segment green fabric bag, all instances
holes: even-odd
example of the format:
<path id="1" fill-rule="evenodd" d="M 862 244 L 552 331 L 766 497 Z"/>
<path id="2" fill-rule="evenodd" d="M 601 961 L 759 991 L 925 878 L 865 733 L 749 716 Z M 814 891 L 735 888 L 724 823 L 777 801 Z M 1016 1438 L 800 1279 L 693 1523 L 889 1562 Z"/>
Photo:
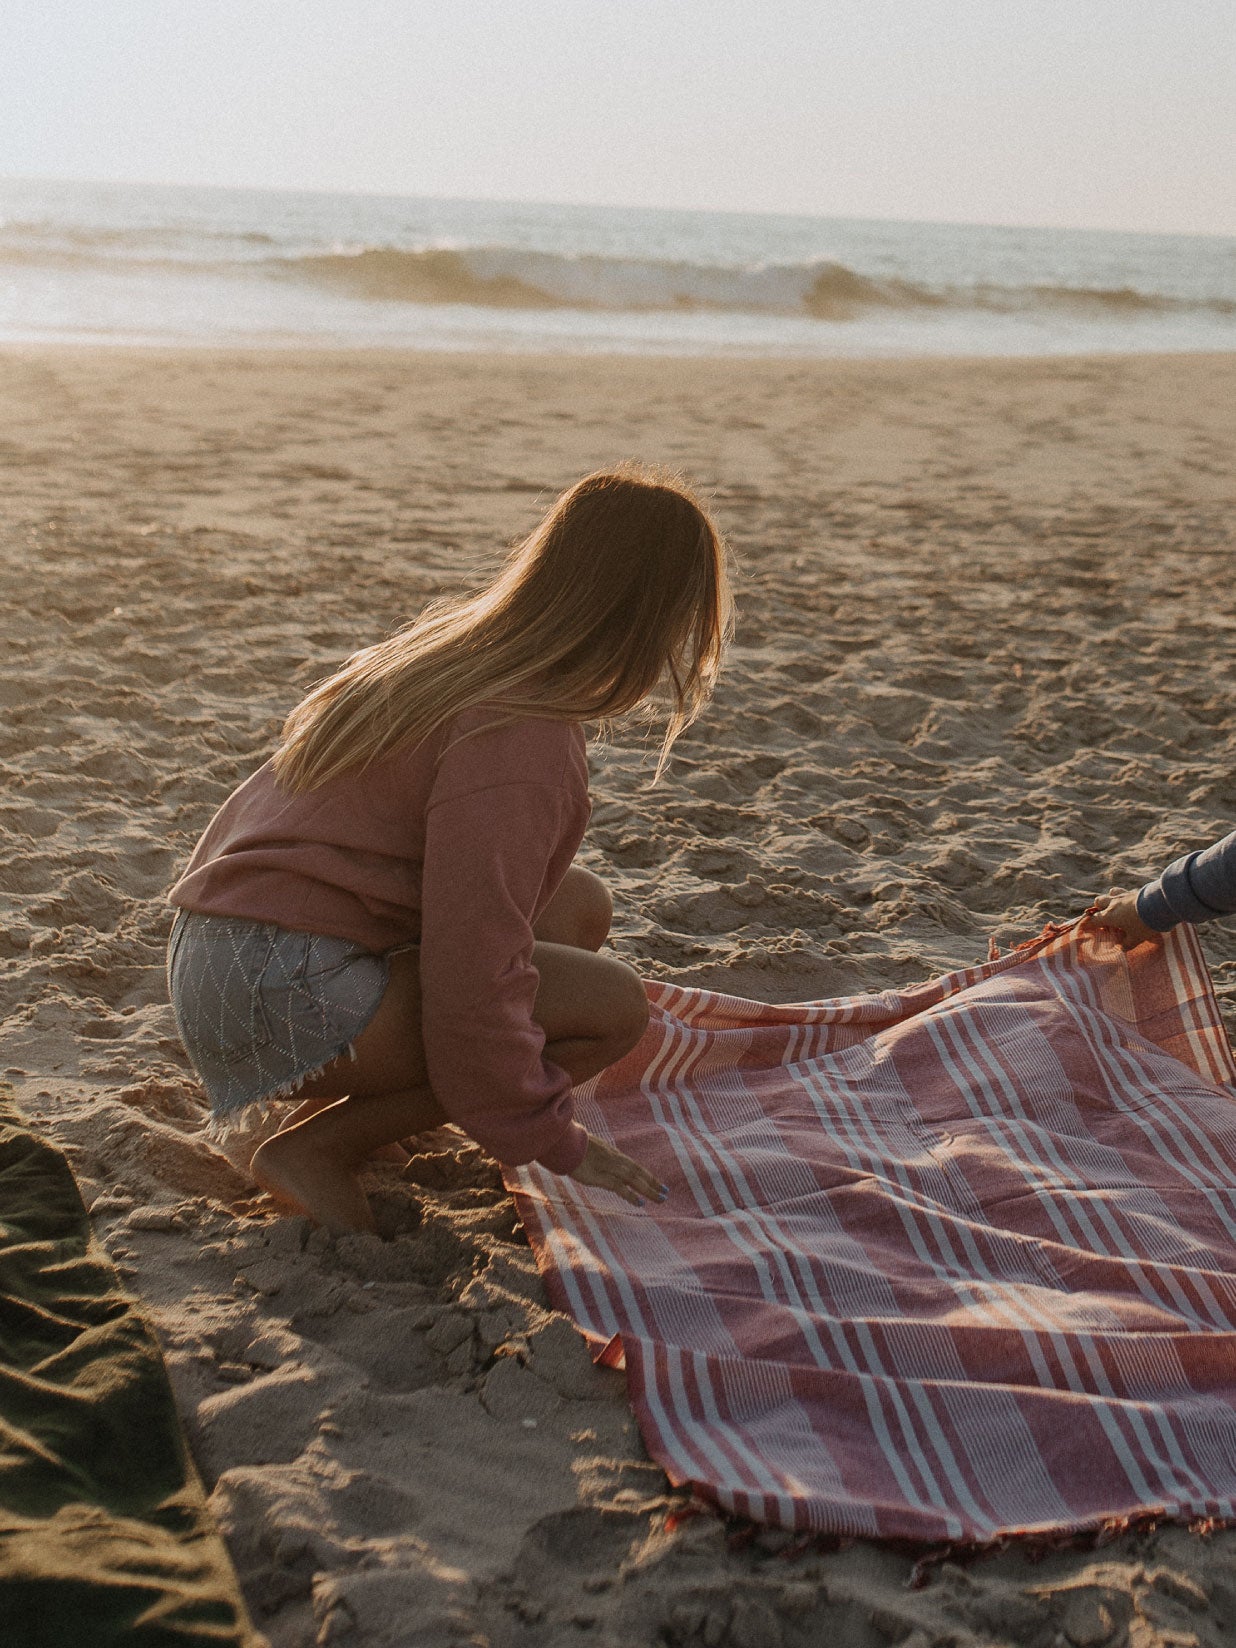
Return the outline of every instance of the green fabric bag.
<path id="1" fill-rule="evenodd" d="M 225 1547 L 211 1520 L 185 1442 L 158 1344 L 94 1236 L 65 1157 L 27 1127 L 9 1089 L 0 1087 L 0 1645 L 11 1648 L 263 1648 L 264 1641 L 249 1621 Z"/>

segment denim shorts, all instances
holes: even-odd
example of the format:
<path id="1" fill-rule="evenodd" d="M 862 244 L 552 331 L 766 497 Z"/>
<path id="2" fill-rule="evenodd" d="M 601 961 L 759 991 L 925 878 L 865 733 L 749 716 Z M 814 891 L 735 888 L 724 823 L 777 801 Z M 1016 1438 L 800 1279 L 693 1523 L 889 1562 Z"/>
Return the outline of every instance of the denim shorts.
<path id="1" fill-rule="evenodd" d="M 347 940 L 291 931 L 274 924 L 181 911 L 174 922 L 168 948 L 168 986 L 179 1034 L 212 1105 L 212 1132 L 251 1118 L 246 1111 L 294 1096 L 299 1087 L 338 1057 L 351 1053 L 353 1042 L 374 1016 L 389 982 L 390 959 Z"/>

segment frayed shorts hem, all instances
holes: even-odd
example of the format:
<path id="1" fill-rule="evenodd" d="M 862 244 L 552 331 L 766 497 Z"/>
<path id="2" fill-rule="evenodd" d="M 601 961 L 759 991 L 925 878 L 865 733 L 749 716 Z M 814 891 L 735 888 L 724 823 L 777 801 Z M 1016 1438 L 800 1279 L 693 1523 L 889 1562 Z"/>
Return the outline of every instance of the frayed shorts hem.
<path id="1" fill-rule="evenodd" d="M 355 1062 L 356 1055 L 354 1043 L 348 1043 L 326 1058 L 314 1068 L 307 1070 L 257 1098 L 219 1110 L 214 1110 L 203 1131 L 206 1138 L 224 1143 L 236 1133 L 249 1130 L 275 1118 L 280 1107 L 296 1101 L 304 1085 L 320 1077 L 334 1063 L 345 1056 Z"/>

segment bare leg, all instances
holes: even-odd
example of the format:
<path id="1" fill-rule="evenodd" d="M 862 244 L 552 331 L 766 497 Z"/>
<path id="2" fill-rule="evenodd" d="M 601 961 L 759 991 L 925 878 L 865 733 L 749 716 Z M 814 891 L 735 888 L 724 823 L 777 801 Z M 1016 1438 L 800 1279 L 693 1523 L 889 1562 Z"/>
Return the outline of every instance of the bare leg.
<path id="1" fill-rule="evenodd" d="M 355 1042 L 355 1061 L 341 1059 L 302 1089 L 306 1103 L 327 1101 L 264 1143 L 253 1157 L 253 1175 L 271 1194 L 333 1229 L 372 1229 L 372 1215 L 356 1174 L 364 1160 L 385 1144 L 442 1124 L 447 1119 L 428 1088 L 420 1029 L 419 957 L 412 952 L 393 957 L 390 985 L 372 1022 Z M 567 1071 L 575 1084 L 590 1078 L 625 1054 L 641 1036 L 648 1012 L 640 980 L 619 961 L 562 943 L 538 942 L 532 955 L 540 978 L 535 1013 L 546 1034 L 546 1057 Z M 595 901 L 590 911 L 590 936 L 595 936 L 599 923 Z M 575 882 L 582 901 L 595 897 L 583 882 Z M 577 931 L 582 931 L 584 917 L 576 910 Z"/>
<path id="2" fill-rule="evenodd" d="M 604 882 L 592 872 L 577 864 L 568 868 L 554 896 L 534 926 L 534 936 L 540 941 L 599 951 L 608 938 L 613 914 L 612 898 Z"/>
<path id="3" fill-rule="evenodd" d="M 427 1087 L 378 1095 L 344 1097 L 326 1102 L 304 1120 L 280 1131 L 259 1148 L 253 1159 L 253 1175 L 274 1198 L 333 1230 L 373 1230 L 373 1214 L 358 1176 L 361 1166 L 396 1139 L 441 1125 L 445 1119 Z"/>
<path id="4" fill-rule="evenodd" d="M 306 1119 L 339 1100 L 324 1098 L 315 1098 L 300 1103 L 290 1113 L 282 1118 L 277 1131 L 283 1131 Z M 400 1166 L 404 1165 L 410 1160 L 409 1151 L 397 1142 L 381 1146 L 372 1153 L 371 1160 L 385 1162 Z"/>
<path id="5" fill-rule="evenodd" d="M 251 1177 L 253 1159 L 262 1144 L 279 1132 L 285 1131 L 339 1099 L 318 1098 L 300 1103 L 291 1108 L 280 1107 L 279 1112 L 263 1116 L 261 1120 L 232 1128 L 225 1138 L 214 1141 L 214 1148 L 226 1157 L 242 1174 Z M 408 1150 L 398 1143 L 391 1143 L 374 1152 L 371 1160 L 402 1166 L 410 1159 Z"/>
<path id="6" fill-rule="evenodd" d="M 408 952 L 392 957 L 390 982 L 374 1018 L 354 1042 L 354 1058 L 342 1057 L 302 1086 L 302 1100 L 287 1125 L 255 1151 L 251 1169 L 259 1184 L 276 1198 L 332 1229 L 373 1229 L 372 1214 L 356 1173 L 373 1150 L 409 1134 L 440 1125 L 446 1119 L 428 1089 L 420 1038 L 420 1003 L 417 953 Z M 396 1110 L 401 1125 L 374 1141 L 372 1129 L 360 1125 L 360 1108 L 369 1097 L 385 1100 L 380 1113 L 385 1122 Z"/>

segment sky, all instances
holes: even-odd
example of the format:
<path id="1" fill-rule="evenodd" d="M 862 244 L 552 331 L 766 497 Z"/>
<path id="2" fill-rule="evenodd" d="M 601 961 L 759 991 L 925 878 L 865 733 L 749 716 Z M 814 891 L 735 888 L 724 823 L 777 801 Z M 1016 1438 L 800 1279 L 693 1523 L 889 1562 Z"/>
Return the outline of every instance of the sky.
<path id="1" fill-rule="evenodd" d="M 814 215 L 1236 234 L 1236 7 L 1231 0 L 0 0 L 0 176 L 318 189 L 445 197 L 802 213 Z"/>

